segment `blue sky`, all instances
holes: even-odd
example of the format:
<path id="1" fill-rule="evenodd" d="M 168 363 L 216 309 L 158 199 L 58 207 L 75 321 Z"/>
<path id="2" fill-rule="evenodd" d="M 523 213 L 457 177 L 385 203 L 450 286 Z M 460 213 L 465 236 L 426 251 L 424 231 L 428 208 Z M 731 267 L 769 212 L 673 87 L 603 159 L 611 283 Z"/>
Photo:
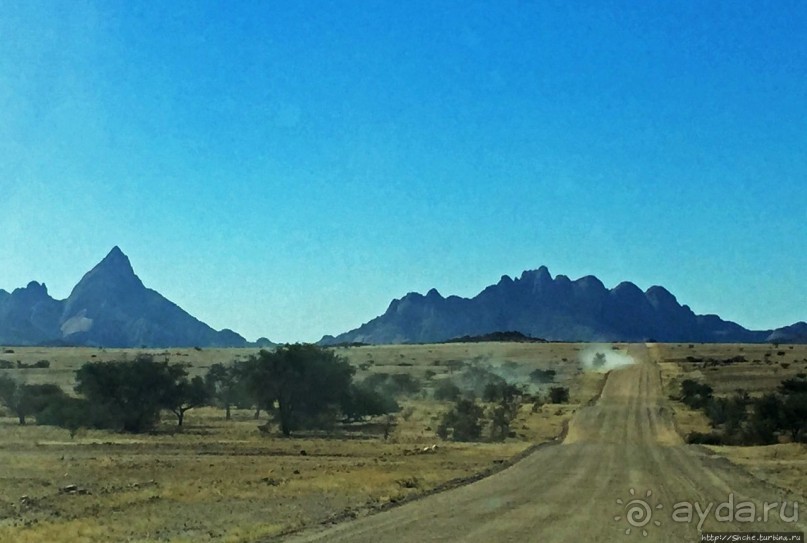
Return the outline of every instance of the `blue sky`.
<path id="1" fill-rule="evenodd" d="M 626 279 L 644 288 L 661 283 L 700 314 L 714 312 L 753 328 L 775 328 L 807 317 L 807 3 L 782 1 L 738 5 L 714 2 L 594 2 L 582 9 L 565 2 L 517 1 L 491 2 L 239 2 L 6 2 L 0 24 L 0 288 L 10 290 L 36 278 L 59 299 L 116 244 L 126 251 L 143 281 L 215 328 L 230 327 L 251 339 L 264 335 L 279 341 L 309 341 L 348 330 L 383 312 L 392 298 L 435 287 L 443 294 L 473 295 L 503 275 L 547 265 L 553 274 L 597 275 L 609 288 Z"/>

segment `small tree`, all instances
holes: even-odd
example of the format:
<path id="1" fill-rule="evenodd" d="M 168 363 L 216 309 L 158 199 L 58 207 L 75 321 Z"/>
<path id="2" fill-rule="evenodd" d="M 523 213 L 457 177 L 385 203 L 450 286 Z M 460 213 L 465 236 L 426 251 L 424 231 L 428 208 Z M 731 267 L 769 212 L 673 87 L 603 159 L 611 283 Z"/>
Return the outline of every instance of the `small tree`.
<path id="1" fill-rule="evenodd" d="M 746 441 L 751 443 L 762 444 L 775 444 L 777 441 L 776 433 L 781 423 L 783 406 L 781 399 L 774 394 L 767 394 L 752 401 L 752 413 L 749 420 L 746 431 Z"/>
<path id="2" fill-rule="evenodd" d="M 481 435 L 482 427 L 483 409 L 472 400 L 464 399 L 459 399 L 449 412 L 444 415 L 437 429 L 437 434 L 443 439 L 455 441 L 475 441 L 479 439 Z"/>
<path id="3" fill-rule="evenodd" d="M 176 365 L 171 368 L 174 379 L 173 386 L 169 388 L 163 402 L 163 406 L 173 412 L 177 419 L 177 425 L 182 427 L 185 414 L 188 410 L 205 405 L 210 402 L 210 392 L 202 377 L 196 376 L 189 380 L 187 378 L 187 372 L 180 366 Z"/>
<path id="4" fill-rule="evenodd" d="M 231 420 L 231 410 L 232 406 L 241 407 L 249 407 L 249 394 L 246 384 L 247 366 L 246 362 L 235 362 L 226 365 L 221 363 L 212 364 L 205 377 L 205 382 L 212 398 L 217 404 L 225 409 L 225 420 Z"/>
<path id="5" fill-rule="evenodd" d="M 66 396 L 60 398 L 51 400 L 48 404 L 36 417 L 36 421 L 38 425 L 46 425 L 57 426 L 68 429 L 71 437 L 74 437 L 77 431 L 83 427 L 91 427 L 96 426 L 101 416 L 97 413 L 93 413 L 89 404 L 85 399 L 73 398 Z"/>
<path id="6" fill-rule="evenodd" d="M 349 391 L 345 395 L 341 404 L 342 413 L 347 422 L 363 420 L 364 418 L 394 413 L 399 411 L 400 407 L 393 397 L 380 394 L 381 393 L 361 383 L 359 384 L 351 384 Z"/>
<path id="7" fill-rule="evenodd" d="M 20 425 L 26 425 L 26 417 L 29 413 L 26 411 L 23 396 L 22 386 L 14 380 L 5 375 L 0 375 L 0 402 L 17 417 Z"/>
<path id="8" fill-rule="evenodd" d="M 462 393 L 460 389 L 452 380 L 444 379 L 438 383 L 435 387 L 433 395 L 434 399 L 440 401 L 449 401 L 454 402 L 460 397 Z"/>
<path id="9" fill-rule="evenodd" d="M 551 387 L 549 393 L 549 402 L 555 404 L 561 404 L 568 403 L 569 399 L 569 389 L 565 387 Z"/>
<path id="10" fill-rule="evenodd" d="M 66 396 L 61 388 L 53 384 L 31 385 L 21 384 L 4 374 L 0 379 L 0 403 L 10 410 L 18 419 L 20 425 L 25 425 L 29 416 L 35 416 L 39 413 L 51 402 L 58 398 Z"/>

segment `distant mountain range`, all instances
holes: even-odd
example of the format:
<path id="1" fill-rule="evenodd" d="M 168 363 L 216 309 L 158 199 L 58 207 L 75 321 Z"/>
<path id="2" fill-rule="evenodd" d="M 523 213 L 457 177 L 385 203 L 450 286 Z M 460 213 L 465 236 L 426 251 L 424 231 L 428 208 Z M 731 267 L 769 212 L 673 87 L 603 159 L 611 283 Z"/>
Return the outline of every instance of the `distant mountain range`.
<path id="1" fill-rule="evenodd" d="M 10 293 L 0 289 L 0 345 L 73 345 L 129 348 L 134 347 L 244 347 L 250 345 L 243 337 L 231 330 L 217 331 L 192 316 L 154 290 L 146 288 L 134 271 L 128 258 L 118 247 L 114 247 L 106 257 L 80 280 L 66 300 L 55 300 L 48 293 L 45 285 L 33 282 Z M 272 343 L 263 338 L 252 345 L 267 346 Z"/>
<path id="2" fill-rule="evenodd" d="M 503 332 L 554 341 L 634 341 L 695 342 L 807 342 L 807 323 L 801 322 L 775 330 L 753 331 L 714 315 L 696 315 L 663 287 L 655 286 L 644 292 L 632 283 L 624 282 L 609 291 L 596 277 L 587 276 L 574 281 L 563 275 L 552 277 L 545 266 L 514 279 L 506 276 L 471 299 L 452 296 L 445 298 L 432 288 L 425 296 L 414 292 L 392 302 L 385 313 L 354 330 L 335 336 L 324 336 L 320 343 L 326 345 L 442 342 L 458 338 L 494 337 Z M 156 291 L 146 288 L 135 273 L 127 256 L 116 246 L 104 259 L 84 276 L 66 300 L 56 300 L 49 295 L 44 284 L 33 282 L 10 293 L 0 289 L 0 345 L 78 345 L 129 348 L 152 347 L 268 347 L 274 344 L 264 337 L 253 344 L 229 329 L 217 331 L 192 316 Z"/>
<path id="3" fill-rule="evenodd" d="M 807 342 L 807 323 L 802 322 L 774 330 L 753 331 L 714 315 L 696 315 L 688 306 L 679 304 L 675 297 L 663 287 L 653 286 L 644 292 L 631 282 L 624 282 L 609 290 L 595 276 L 586 276 L 574 281 L 563 275 L 552 277 L 545 266 L 536 270 L 526 271 L 516 280 L 504 275 L 497 284 L 488 287 L 471 299 L 454 296 L 444 297 L 434 288 L 425 295 L 413 293 L 392 301 L 385 313 L 355 329 L 337 336 L 326 336 L 319 342 L 324 345 L 358 343 L 376 344 L 441 342 L 464 336 L 481 336 L 501 331 L 516 331 L 531 337 L 555 341 L 594 341 L 735 342 Z"/>

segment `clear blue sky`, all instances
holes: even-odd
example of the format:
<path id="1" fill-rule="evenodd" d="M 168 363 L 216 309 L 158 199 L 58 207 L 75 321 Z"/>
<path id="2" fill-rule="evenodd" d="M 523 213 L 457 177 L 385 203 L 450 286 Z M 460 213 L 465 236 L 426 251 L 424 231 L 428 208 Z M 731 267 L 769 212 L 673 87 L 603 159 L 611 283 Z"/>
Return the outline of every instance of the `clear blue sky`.
<path id="1" fill-rule="evenodd" d="M 392 298 L 435 287 L 443 294 L 473 295 L 502 275 L 547 265 L 553 274 L 598 275 L 609 288 L 626 279 L 644 288 L 661 283 L 699 313 L 715 312 L 751 328 L 769 328 L 807 319 L 807 3 L 800 0 L 767 2 L 592 2 L 595 7 L 571 8 L 567 2 L 517 1 L 486 2 L 3 2 L 0 41 L 0 287 L 9 290 L 39 279 L 59 299 L 116 244 L 128 255 L 143 281 L 212 326 L 283 341 L 310 340 L 345 331 L 383 312 Z"/>

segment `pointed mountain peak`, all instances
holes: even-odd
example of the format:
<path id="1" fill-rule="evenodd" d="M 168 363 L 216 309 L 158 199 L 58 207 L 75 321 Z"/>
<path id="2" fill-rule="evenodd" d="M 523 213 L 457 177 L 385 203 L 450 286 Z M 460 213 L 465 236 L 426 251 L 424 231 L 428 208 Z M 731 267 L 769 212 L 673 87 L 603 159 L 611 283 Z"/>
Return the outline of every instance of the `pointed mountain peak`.
<path id="1" fill-rule="evenodd" d="M 72 301 L 91 292 L 100 296 L 110 290 L 134 292 L 143 288 L 143 284 L 137 276 L 127 256 L 116 245 L 101 261 L 86 274 L 76 286 L 68 299 L 68 308 Z"/>
<path id="2" fill-rule="evenodd" d="M 114 246 L 104 259 L 98 264 L 101 265 L 119 268 L 127 268 L 132 270 L 132 267 L 128 257 L 126 256 L 118 246 Z"/>

